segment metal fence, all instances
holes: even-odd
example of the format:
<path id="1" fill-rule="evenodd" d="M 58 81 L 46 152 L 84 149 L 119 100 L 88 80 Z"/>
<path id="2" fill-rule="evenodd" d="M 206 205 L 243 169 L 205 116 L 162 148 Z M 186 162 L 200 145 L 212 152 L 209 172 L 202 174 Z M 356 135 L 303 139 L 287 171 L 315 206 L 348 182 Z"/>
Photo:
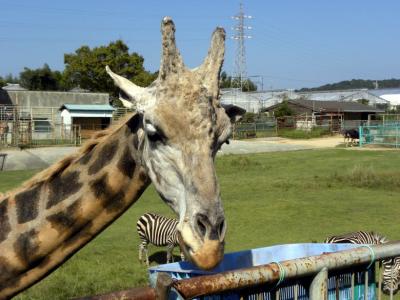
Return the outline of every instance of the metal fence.
<path id="1" fill-rule="evenodd" d="M 400 242 L 379 245 L 363 246 L 349 250 L 340 251 L 284 261 L 208 275 L 203 275 L 187 279 L 175 280 L 167 273 L 159 272 L 155 287 L 139 288 L 91 297 L 86 297 L 81 299 L 95 299 L 99 300 L 114 299 L 214 299 L 241 299 L 292 300 L 309 299 L 313 300 L 330 299 L 340 300 L 371 299 L 382 299 L 381 289 L 383 277 L 381 269 L 376 274 L 376 281 L 374 270 L 376 261 L 381 267 L 381 260 L 388 259 L 400 256 Z M 390 300 L 394 299 L 394 292 L 392 289 L 388 297 Z M 293 287 L 290 292 L 286 289 L 288 285 Z M 393 277 L 398 271 L 392 270 Z M 342 293 L 344 286 L 346 291 Z M 360 285 L 365 287 L 359 289 Z"/>
<path id="2" fill-rule="evenodd" d="M 252 123 L 238 123 L 234 125 L 233 136 L 234 139 L 252 138 L 259 137 L 271 137 L 277 135 L 277 124 L 276 119 L 272 119 L 261 123 L 256 122 Z"/>
<path id="3" fill-rule="evenodd" d="M 391 147 L 400 148 L 400 123 L 398 124 L 387 125 L 365 126 L 359 126 L 359 146 L 362 147 L 366 145 L 377 145 L 387 147 Z"/>

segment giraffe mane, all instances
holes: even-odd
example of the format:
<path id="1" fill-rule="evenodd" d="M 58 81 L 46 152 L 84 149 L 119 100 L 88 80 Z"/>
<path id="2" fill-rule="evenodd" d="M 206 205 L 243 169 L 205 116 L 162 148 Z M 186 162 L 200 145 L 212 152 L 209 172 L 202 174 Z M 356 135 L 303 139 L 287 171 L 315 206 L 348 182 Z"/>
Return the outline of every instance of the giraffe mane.
<path id="1" fill-rule="evenodd" d="M 122 128 L 135 113 L 130 113 L 123 117 L 116 123 L 103 130 L 97 132 L 92 135 L 92 137 L 81 146 L 78 151 L 65 157 L 59 161 L 45 169 L 41 171 L 23 183 L 22 186 L 14 190 L 4 193 L 0 193 L 0 199 L 4 198 L 10 194 L 14 193 L 19 190 L 23 189 L 27 189 L 41 183 L 46 182 L 59 175 L 65 171 L 69 166 L 94 149 L 94 147 L 101 143 L 120 129 Z"/>

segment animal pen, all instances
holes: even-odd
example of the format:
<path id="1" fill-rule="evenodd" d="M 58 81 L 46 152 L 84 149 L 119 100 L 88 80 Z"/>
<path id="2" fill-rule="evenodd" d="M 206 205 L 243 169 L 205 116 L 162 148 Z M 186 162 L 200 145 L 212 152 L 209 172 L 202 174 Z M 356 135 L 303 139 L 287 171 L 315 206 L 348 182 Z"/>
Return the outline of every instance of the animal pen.
<path id="1" fill-rule="evenodd" d="M 103 128 L 97 124 L 91 124 L 90 122 L 83 124 L 64 124 L 60 114 L 59 108 L 53 107 L 25 107 L 9 105 L 0 105 L 0 147 L 33 147 L 57 145 L 68 146 L 76 146 L 80 145 L 84 137 L 90 137 L 90 135 L 83 134 L 88 131 L 94 132 Z M 125 108 L 117 108 L 113 113 L 112 123 L 116 121 L 131 111 Z"/>
<path id="2" fill-rule="evenodd" d="M 400 146 L 400 123 L 390 123 L 392 124 L 384 125 L 369 126 L 367 125 L 359 127 L 359 146 L 362 147 L 368 145 L 374 145 L 386 147 L 390 147 L 399 148 Z"/>
<path id="3" fill-rule="evenodd" d="M 118 299 L 205 299 L 209 300 L 220 299 L 247 299 L 286 300 L 309 299 L 314 300 L 327 299 L 331 300 L 382 299 L 381 289 L 382 283 L 382 260 L 400 256 L 400 242 L 377 245 L 331 244 L 299 244 L 281 245 L 233 253 L 225 255 L 221 264 L 212 272 L 198 270 L 188 263 L 184 262 L 163 265 L 149 268 L 151 287 L 139 288 L 91 297 L 80 298 L 101 300 Z M 394 299 L 393 290 L 389 294 L 389 299 Z M 375 269 L 375 262 L 380 266 Z"/>

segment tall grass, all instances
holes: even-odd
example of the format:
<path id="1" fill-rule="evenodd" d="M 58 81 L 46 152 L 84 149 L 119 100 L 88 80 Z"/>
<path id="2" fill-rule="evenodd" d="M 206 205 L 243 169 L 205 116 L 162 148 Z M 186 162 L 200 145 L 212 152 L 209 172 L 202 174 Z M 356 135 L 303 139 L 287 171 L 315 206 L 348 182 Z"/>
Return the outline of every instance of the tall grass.
<path id="1" fill-rule="evenodd" d="M 394 170 L 376 170 L 374 166 L 368 165 L 356 165 L 348 170 L 341 173 L 335 172 L 331 177 L 332 180 L 337 182 L 341 184 L 353 186 L 363 188 L 379 188 L 400 189 L 400 171 Z"/>

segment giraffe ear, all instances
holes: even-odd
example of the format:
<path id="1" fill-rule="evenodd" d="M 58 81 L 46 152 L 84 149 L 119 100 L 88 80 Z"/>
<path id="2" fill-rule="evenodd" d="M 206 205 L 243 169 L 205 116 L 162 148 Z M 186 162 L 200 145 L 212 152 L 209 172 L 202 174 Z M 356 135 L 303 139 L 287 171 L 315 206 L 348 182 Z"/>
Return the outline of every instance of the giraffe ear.
<path id="1" fill-rule="evenodd" d="M 224 58 L 225 48 L 225 30 L 219 27 L 214 30 L 212 37 L 211 43 L 208 54 L 203 63 L 197 70 L 201 77 L 204 85 L 208 88 L 213 95 L 217 96 L 219 89 L 219 78 Z"/>
<path id="2" fill-rule="evenodd" d="M 116 86 L 118 86 L 128 97 L 132 99 L 137 100 L 142 96 L 146 89 L 138 86 L 133 83 L 129 80 L 121 76 L 114 73 L 109 67 L 110 66 L 106 66 L 106 71 L 108 74 L 113 80 Z M 126 99 L 122 100 L 120 99 L 123 103 L 128 102 Z"/>
<path id="3" fill-rule="evenodd" d="M 175 38 L 175 27 L 174 23 L 170 17 L 164 17 L 162 21 L 161 27 L 162 39 L 162 56 L 160 68 L 159 73 L 159 77 L 162 81 L 170 74 L 178 74 L 182 72 L 185 68 L 184 64 L 178 49 L 177 48 Z"/>
<path id="4" fill-rule="evenodd" d="M 240 107 L 230 104 L 224 104 L 220 105 L 224 108 L 226 114 L 227 114 L 230 119 L 232 123 L 238 122 L 243 116 L 246 112 L 246 110 Z"/>

